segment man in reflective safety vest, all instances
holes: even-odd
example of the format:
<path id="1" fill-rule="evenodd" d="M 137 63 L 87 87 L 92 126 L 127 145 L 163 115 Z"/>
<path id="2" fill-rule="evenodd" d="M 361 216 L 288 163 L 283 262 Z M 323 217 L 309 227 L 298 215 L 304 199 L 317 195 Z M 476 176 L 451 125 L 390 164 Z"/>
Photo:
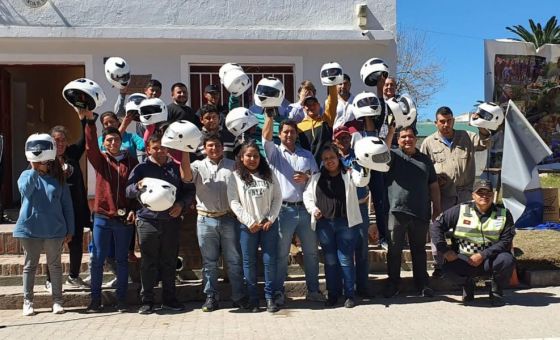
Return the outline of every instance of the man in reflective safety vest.
<path id="1" fill-rule="evenodd" d="M 493 203 L 493 190 L 490 181 L 481 180 L 475 184 L 472 195 L 473 201 L 457 205 L 447 210 L 439 216 L 430 228 L 431 237 L 439 252 L 444 258 L 443 273 L 452 273 L 467 278 L 463 288 L 463 302 L 473 301 L 475 285 L 473 277 L 488 274 L 492 274 L 492 292 L 490 297 L 493 304 L 503 304 L 503 287 L 507 286 L 513 270 L 515 262 L 510 250 L 515 231 L 512 215 L 504 208 Z M 452 228 L 452 246 L 448 245 L 445 238 L 445 233 Z"/>

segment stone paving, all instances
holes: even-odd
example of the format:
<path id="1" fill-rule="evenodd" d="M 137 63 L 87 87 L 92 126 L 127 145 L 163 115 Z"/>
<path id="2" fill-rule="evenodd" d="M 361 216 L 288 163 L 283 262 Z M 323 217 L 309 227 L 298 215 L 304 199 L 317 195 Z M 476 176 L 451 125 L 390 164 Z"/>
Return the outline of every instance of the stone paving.
<path id="1" fill-rule="evenodd" d="M 465 307 L 458 303 L 460 297 L 455 294 L 440 295 L 433 298 L 424 298 L 412 296 L 400 296 L 393 299 L 375 298 L 369 301 L 360 301 L 358 306 L 353 309 L 338 308 L 324 309 L 321 304 L 307 302 L 300 299 L 288 301 L 288 307 L 275 314 L 264 312 L 252 314 L 226 308 L 210 313 L 200 312 L 200 303 L 188 303 L 185 313 L 160 313 L 149 315 L 130 313 L 121 314 L 108 310 L 104 314 L 84 315 L 81 309 L 69 309 L 65 315 L 52 315 L 48 309 L 42 309 L 39 314 L 32 317 L 23 317 L 20 310 L 0 310 L 0 339 L 108 339 L 299 339 L 500 339 L 515 339 L 560 338 L 560 287 L 549 287 L 522 290 L 506 290 L 508 305 L 501 307 L 490 307 L 487 297 L 480 293 L 472 306 Z"/>

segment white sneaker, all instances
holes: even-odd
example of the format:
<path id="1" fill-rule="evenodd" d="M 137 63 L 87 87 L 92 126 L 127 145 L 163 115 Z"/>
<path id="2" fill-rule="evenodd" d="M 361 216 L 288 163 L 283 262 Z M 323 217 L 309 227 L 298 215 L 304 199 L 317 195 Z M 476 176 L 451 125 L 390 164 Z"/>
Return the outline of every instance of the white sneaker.
<path id="1" fill-rule="evenodd" d="M 52 285 L 50 281 L 45 281 L 45 283 L 44 287 L 46 291 L 52 295 Z"/>
<path id="2" fill-rule="evenodd" d="M 104 284 L 103 286 L 109 288 L 116 288 L 117 286 L 117 278 L 115 278 L 110 281 Z"/>
<path id="3" fill-rule="evenodd" d="M 35 315 L 34 307 L 33 306 L 33 302 L 32 302 L 28 300 L 24 300 L 23 309 L 23 316 L 30 316 Z"/>
<path id="4" fill-rule="evenodd" d="M 306 296 L 306 300 L 314 302 L 325 302 L 326 300 L 324 294 L 319 291 L 315 291 L 317 292 L 307 292 Z"/>
<path id="5" fill-rule="evenodd" d="M 61 314 L 65 313 L 65 311 L 63 307 L 60 303 L 55 302 L 53 305 L 52 309 L 52 313 L 55 314 Z"/>

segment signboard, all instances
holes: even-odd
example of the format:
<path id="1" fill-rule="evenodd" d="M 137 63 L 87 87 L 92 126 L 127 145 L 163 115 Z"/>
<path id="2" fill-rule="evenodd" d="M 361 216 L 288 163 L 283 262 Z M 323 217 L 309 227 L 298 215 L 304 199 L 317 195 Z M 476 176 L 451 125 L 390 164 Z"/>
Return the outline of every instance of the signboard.
<path id="1" fill-rule="evenodd" d="M 513 100 L 523 114 L 554 153 L 545 159 L 543 163 L 560 163 L 560 45 L 544 45 L 537 51 L 532 43 L 511 41 L 485 40 L 485 100 L 496 102 L 505 108 L 509 99 Z M 501 143 L 499 135 L 495 137 L 496 144 L 491 151 L 490 167 L 501 167 Z"/>

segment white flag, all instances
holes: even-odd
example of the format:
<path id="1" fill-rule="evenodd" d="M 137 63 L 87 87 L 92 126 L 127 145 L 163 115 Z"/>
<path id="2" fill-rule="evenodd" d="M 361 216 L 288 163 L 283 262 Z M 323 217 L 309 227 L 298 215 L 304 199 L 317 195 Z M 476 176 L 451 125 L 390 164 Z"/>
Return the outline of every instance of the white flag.
<path id="1" fill-rule="evenodd" d="M 515 222 L 522 215 L 525 209 L 526 200 L 524 192 L 531 181 L 533 169 L 539 163 L 546 157 L 552 154 L 551 150 L 540 137 L 518 108 L 513 101 L 509 100 L 506 114 L 501 178 L 503 203 L 510 211 Z"/>

